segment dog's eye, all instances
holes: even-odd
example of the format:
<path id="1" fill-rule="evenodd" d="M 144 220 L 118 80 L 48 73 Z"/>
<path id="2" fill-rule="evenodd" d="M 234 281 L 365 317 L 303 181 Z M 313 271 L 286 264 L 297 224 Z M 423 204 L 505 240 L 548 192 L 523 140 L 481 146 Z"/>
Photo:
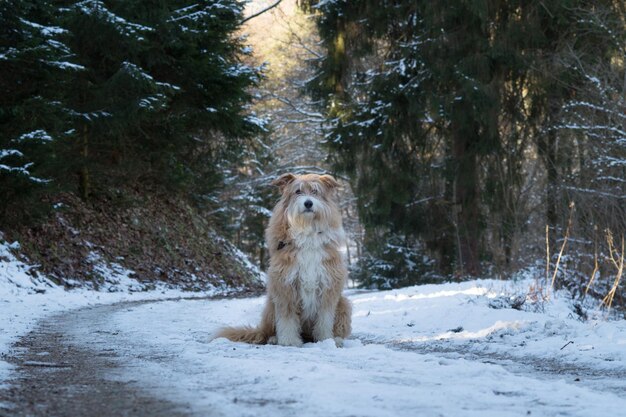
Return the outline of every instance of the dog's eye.
<path id="1" fill-rule="evenodd" d="M 302 193 L 302 191 L 298 189 L 298 190 L 295 191 L 295 194 L 299 194 L 298 195 Z"/>
<path id="2" fill-rule="evenodd" d="M 319 192 L 315 189 L 313 189 L 311 193 L 314 195 L 317 195 L 318 193 Z"/>

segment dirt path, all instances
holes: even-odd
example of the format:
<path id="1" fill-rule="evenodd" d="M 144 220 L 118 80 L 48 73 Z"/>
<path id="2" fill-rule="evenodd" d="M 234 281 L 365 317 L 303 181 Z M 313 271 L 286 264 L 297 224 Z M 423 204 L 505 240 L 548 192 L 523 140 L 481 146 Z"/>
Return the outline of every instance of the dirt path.
<path id="1" fill-rule="evenodd" d="M 120 354 L 107 346 L 85 346 L 84 341 L 78 341 L 68 335 L 74 330 L 88 323 L 92 328 L 115 312 L 143 303 L 132 302 L 86 308 L 56 315 L 41 322 L 38 327 L 23 338 L 15 346 L 15 356 L 8 359 L 17 367 L 17 378 L 7 390 L 0 390 L 0 403 L 8 404 L 11 409 L 0 409 L 0 416 L 52 416 L 56 417 L 71 416 L 180 416 L 187 415 L 185 407 L 162 400 L 146 393 L 131 380 L 115 379 L 118 363 L 114 360 Z"/>

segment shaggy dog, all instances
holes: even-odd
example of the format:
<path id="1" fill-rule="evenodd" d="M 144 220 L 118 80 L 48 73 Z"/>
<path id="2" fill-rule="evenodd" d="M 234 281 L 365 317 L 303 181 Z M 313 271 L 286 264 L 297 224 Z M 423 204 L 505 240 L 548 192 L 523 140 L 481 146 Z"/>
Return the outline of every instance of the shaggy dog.
<path id="1" fill-rule="evenodd" d="M 273 211 L 266 233 L 266 241 L 269 248 L 270 262 L 268 274 L 267 300 L 262 316 L 261 323 L 256 327 L 223 328 L 216 335 L 230 340 L 258 344 L 277 344 L 287 346 L 302 346 L 304 341 L 320 341 L 333 338 L 337 346 L 343 346 L 343 340 L 349 336 L 351 331 L 351 304 L 341 293 L 347 278 L 347 270 L 339 250 L 345 238 L 340 212 L 335 197 L 336 181 L 332 176 L 311 174 L 303 175 L 284 174 L 272 183 L 280 188 L 282 196 Z"/>

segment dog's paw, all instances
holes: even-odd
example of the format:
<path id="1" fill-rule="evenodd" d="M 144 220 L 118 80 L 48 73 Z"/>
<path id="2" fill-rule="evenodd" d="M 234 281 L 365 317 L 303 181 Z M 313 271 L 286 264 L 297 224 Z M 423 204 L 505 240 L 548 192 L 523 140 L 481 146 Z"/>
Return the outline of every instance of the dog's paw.
<path id="1" fill-rule="evenodd" d="M 301 337 L 295 336 L 293 337 L 283 338 L 279 338 L 277 339 L 277 343 L 282 346 L 287 346 L 302 347 L 303 345 L 303 341 Z"/>
<path id="2" fill-rule="evenodd" d="M 277 345 L 278 343 L 277 337 L 275 336 L 271 336 L 270 338 L 269 336 L 267 343 L 271 345 Z"/>
<path id="3" fill-rule="evenodd" d="M 344 339 L 340 337 L 335 337 L 334 339 L 336 347 L 339 348 L 345 347 L 344 346 Z"/>

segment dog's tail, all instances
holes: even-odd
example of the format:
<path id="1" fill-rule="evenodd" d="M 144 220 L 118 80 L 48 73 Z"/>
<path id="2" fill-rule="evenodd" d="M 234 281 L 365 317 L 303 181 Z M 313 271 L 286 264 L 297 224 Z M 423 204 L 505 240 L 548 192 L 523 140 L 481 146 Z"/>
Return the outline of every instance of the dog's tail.
<path id="1" fill-rule="evenodd" d="M 234 342 L 243 342 L 253 344 L 267 344 L 269 337 L 261 328 L 249 326 L 245 326 L 243 327 L 226 327 L 222 328 L 215 334 L 213 338 L 225 338 Z"/>
<path id="2" fill-rule="evenodd" d="M 253 344 L 266 344 L 276 335 L 275 322 L 275 311 L 273 303 L 268 299 L 263 311 L 260 324 L 256 327 L 249 326 L 237 327 L 226 327 L 222 328 L 215 333 L 212 339 L 223 337 L 234 342 L 243 342 Z"/>

